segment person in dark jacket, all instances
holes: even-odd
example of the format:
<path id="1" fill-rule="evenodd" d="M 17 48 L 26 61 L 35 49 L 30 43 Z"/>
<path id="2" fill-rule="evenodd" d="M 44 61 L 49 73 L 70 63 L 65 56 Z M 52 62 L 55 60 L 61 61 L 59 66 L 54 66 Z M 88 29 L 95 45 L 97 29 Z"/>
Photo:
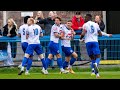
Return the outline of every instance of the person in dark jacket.
<path id="1" fill-rule="evenodd" d="M 95 22 L 98 23 L 99 27 L 100 27 L 101 31 L 104 31 L 105 27 L 105 25 L 100 15 L 96 15 L 95 18 Z"/>
<path id="2" fill-rule="evenodd" d="M 38 19 L 37 24 L 44 24 L 44 28 L 45 26 L 44 30 L 45 28 L 45 34 L 43 35 L 49 36 L 50 34 L 51 28 L 54 24 L 54 13 L 51 11 L 50 10 L 48 17 L 49 18 L 42 19 Z"/>
<path id="3" fill-rule="evenodd" d="M 38 22 L 41 21 L 44 19 L 45 19 L 43 15 L 43 12 L 42 11 L 38 11 L 36 16 L 35 19 L 35 23 L 39 25 L 42 29 L 43 31 L 45 28 L 44 24 L 43 22 L 42 24 Z"/>
<path id="4" fill-rule="evenodd" d="M 3 36 L 7 36 L 11 38 L 16 36 L 17 34 L 16 30 L 17 32 L 17 27 L 14 20 L 11 18 L 10 19 L 9 18 L 7 23 L 3 28 Z M 9 59 L 7 65 L 13 65 L 14 64 L 12 58 L 15 58 L 16 56 L 17 47 L 17 43 L 15 42 L 11 42 L 9 43 L 8 41 L 8 53 Z"/>

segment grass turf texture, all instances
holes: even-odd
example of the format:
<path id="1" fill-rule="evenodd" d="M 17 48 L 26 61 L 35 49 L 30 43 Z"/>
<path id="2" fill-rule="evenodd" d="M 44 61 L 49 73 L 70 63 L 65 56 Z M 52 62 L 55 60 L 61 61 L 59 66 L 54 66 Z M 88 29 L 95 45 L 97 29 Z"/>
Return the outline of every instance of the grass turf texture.
<path id="1" fill-rule="evenodd" d="M 95 76 L 91 76 L 90 68 L 82 68 L 74 67 L 73 70 L 77 73 L 75 74 L 69 74 L 71 73 L 65 74 L 59 74 L 59 69 L 57 68 L 53 70 L 52 69 L 48 69 L 49 73 L 49 75 L 43 75 L 41 72 L 41 68 L 35 67 L 37 68 L 31 68 L 30 73 L 31 74 L 26 76 L 24 73 L 20 76 L 18 76 L 18 74 L 19 70 L 17 68 L 13 68 L 7 67 L 9 68 L 0 68 L 0 79 L 96 79 L 96 77 Z M 118 67 L 108 67 L 110 68 L 105 67 L 101 67 L 100 70 L 100 76 L 102 76 L 98 79 L 120 79 L 120 68 Z"/>

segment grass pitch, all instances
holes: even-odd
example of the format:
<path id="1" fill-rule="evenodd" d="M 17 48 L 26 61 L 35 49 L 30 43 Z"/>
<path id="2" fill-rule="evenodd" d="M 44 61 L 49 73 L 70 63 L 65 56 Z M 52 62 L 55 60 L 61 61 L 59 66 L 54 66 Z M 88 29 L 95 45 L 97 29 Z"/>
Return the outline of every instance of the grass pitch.
<path id="1" fill-rule="evenodd" d="M 75 74 L 69 74 L 71 73 L 65 74 L 59 74 L 59 69 L 57 68 L 53 70 L 51 69 L 47 70 L 49 71 L 49 74 L 48 75 L 44 75 L 41 73 L 41 69 L 39 68 L 31 68 L 30 73 L 31 74 L 26 76 L 23 72 L 23 74 L 19 76 L 18 74 L 19 70 L 16 68 L 0 68 L 0 79 L 96 79 L 96 77 L 95 76 L 91 76 L 91 73 L 89 68 L 73 68 L 73 70 L 77 73 Z M 120 79 L 120 69 L 116 67 L 117 68 L 113 67 L 115 68 L 100 68 L 100 76 L 102 76 L 98 79 Z"/>

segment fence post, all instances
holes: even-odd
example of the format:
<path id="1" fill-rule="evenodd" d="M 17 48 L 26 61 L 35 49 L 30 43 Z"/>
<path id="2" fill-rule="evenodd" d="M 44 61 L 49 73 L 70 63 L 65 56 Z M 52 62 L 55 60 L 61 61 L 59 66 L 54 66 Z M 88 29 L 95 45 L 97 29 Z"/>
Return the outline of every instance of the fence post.
<path id="1" fill-rule="evenodd" d="M 103 21 L 105 25 L 105 29 L 104 32 L 107 32 L 106 27 L 107 27 L 106 22 L 106 11 L 102 11 L 103 17 Z M 105 48 L 104 51 L 104 59 L 107 59 L 107 48 Z"/>

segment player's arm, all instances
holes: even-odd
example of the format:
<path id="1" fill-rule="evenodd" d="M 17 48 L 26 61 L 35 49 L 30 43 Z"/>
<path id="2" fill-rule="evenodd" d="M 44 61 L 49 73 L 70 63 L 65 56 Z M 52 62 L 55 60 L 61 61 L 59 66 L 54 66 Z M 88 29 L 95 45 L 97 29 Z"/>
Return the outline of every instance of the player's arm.
<path id="1" fill-rule="evenodd" d="M 104 32 L 101 31 L 102 35 L 105 36 L 111 37 L 112 35 L 113 34 L 108 34 Z"/>
<path id="2" fill-rule="evenodd" d="M 20 27 L 17 35 L 19 37 L 21 37 L 21 29 Z"/>
<path id="3" fill-rule="evenodd" d="M 41 31 L 40 33 L 40 37 L 43 37 L 43 33 Z"/>
<path id="4" fill-rule="evenodd" d="M 40 35 L 38 36 L 43 37 L 43 33 L 41 27 L 39 26 L 40 31 Z"/>
<path id="5" fill-rule="evenodd" d="M 68 38 L 64 37 L 65 36 L 65 32 L 63 31 L 62 30 L 60 39 L 65 40 Z"/>
<path id="6" fill-rule="evenodd" d="M 26 39 L 28 39 L 29 35 L 29 31 L 26 31 Z"/>
<path id="7" fill-rule="evenodd" d="M 19 33 L 16 35 L 19 37 L 21 37 L 21 34 Z"/>
<path id="8" fill-rule="evenodd" d="M 99 37 L 100 36 L 102 36 L 102 31 L 100 29 L 98 24 L 96 24 L 97 29 Z"/>
<path id="9" fill-rule="evenodd" d="M 81 32 L 80 40 L 82 40 L 85 35 L 87 31 L 86 29 L 83 29 L 82 34 Z"/>
<path id="10" fill-rule="evenodd" d="M 72 32 L 71 39 L 71 40 L 74 39 L 75 34 L 76 34 L 72 28 L 71 29 L 71 34 Z"/>
<path id="11" fill-rule="evenodd" d="M 54 32 L 54 36 L 57 38 L 61 38 L 61 34 L 57 33 L 59 32 Z"/>

